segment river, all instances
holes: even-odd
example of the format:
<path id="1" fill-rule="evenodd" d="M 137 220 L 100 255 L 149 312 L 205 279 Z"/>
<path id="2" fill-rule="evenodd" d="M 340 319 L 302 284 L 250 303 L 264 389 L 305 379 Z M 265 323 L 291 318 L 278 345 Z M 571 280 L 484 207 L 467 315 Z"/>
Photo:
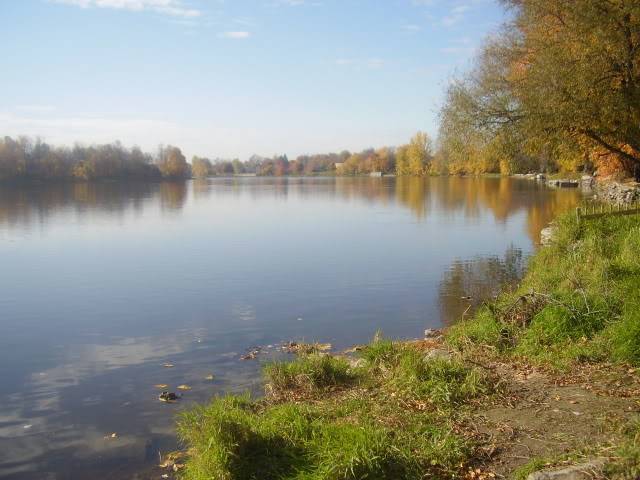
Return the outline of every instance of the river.
<path id="1" fill-rule="evenodd" d="M 132 473 L 158 461 L 158 453 L 176 449 L 175 415 L 181 410 L 221 392 L 261 391 L 259 368 L 284 340 L 329 341 L 336 350 L 369 340 L 379 330 L 389 337 L 420 337 L 425 329 L 454 323 L 505 284 L 517 281 L 538 241 L 540 230 L 559 213 L 575 208 L 582 195 L 578 190 L 551 189 L 530 180 L 503 178 L 313 178 L 220 178 L 180 183 L 87 183 L 0 188 L 0 477 L 11 479 L 50 479 L 135 478 Z M 189 385 L 182 400 L 171 406 L 158 401 L 156 384 Z M 248 350 L 260 346 L 265 348 L 256 360 L 239 360 Z"/>

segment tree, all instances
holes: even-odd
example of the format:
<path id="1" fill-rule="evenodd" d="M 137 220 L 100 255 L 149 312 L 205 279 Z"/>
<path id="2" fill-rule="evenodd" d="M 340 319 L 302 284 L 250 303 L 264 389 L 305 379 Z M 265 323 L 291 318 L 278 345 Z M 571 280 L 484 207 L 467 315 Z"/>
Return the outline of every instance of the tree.
<path id="1" fill-rule="evenodd" d="M 160 148 L 158 164 L 161 173 L 164 178 L 174 179 L 185 178 L 190 175 L 190 169 L 186 159 L 179 148 L 171 146 Z"/>
<path id="2" fill-rule="evenodd" d="M 594 163 L 609 168 L 618 165 L 629 172 L 640 162 L 640 3 L 636 0 L 502 0 L 514 13 L 512 22 L 498 35 L 486 42 L 473 70 L 450 85 L 441 115 L 441 145 L 454 165 L 485 169 L 498 167 L 500 171 L 524 171 L 533 164 L 539 169 L 581 170 Z"/>
<path id="3" fill-rule="evenodd" d="M 212 165 L 209 159 L 200 157 L 194 156 L 192 160 L 192 173 L 194 177 L 199 178 L 205 178 L 209 176 L 212 172 Z"/>
<path id="4" fill-rule="evenodd" d="M 431 140 L 427 134 L 423 132 L 418 132 L 411 140 L 406 151 L 409 174 L 416 176 L 420 176 L 426 174 L 426 168 L 432 158 L 432 144 Z"/>
<path id="5" fill-rule="evenodd" d="M 398 148 L 395 153 L 395 165 L 397 175 L 401 175 L 422 176 L 428 173 L 428 167 L 433 158 L 433 148 L 431 138 L 424 132 L 418 132 L 412 138 L 409 143 Z"/>
<path id="6" fill-rule="evenodd" d="M 410 175 L 409 161 L 408 154 L 408 145 L 403 145 L 396 150 L 396 174 L 400 176 Z"/>

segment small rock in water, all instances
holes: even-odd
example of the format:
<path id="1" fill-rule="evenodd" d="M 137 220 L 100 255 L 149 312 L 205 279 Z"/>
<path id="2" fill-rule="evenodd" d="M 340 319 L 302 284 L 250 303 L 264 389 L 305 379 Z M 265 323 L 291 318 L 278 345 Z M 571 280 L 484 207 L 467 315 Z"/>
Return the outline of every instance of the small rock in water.
<path id="1" fill-rule="evenodd" d="M 247 353 L 245 355 L 241 356 L 241 360 L 251 360 L 256 359 L 261 350 L 260 346 L 251 350 Z"/>
<path id="2" fill-rule="evenodd" d="M 180 398 L 176 393 L 172 392 L 163 391 L 159 396 L 158 399 L 161 401 L 168 403 L 172 403 L 176 401 Z"/>
<path id="3" fill-rule="evenodd" d="M 428 328 L 430 329 L 425 329 L 424 333 L 424 337 L 427 338 L 434 338 L 440 336 L 440 330 L 436 329 L 434 329 Z"/>

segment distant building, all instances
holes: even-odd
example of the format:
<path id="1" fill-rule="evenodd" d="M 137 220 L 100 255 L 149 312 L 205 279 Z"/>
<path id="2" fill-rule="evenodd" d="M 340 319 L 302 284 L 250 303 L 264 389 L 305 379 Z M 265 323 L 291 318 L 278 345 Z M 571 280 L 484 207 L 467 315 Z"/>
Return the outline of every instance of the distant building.
<path id="1" fill-rule="evenodd" d="M 338 170 L 339 170 L 344 167 L 345 163 L 346 162 L 336 162 L 335 165 L 335 169 Z"/>

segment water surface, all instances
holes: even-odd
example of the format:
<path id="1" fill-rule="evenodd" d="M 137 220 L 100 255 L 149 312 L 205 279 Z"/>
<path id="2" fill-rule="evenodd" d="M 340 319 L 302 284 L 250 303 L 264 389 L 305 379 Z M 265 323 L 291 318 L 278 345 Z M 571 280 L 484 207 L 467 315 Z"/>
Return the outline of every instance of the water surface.
<path id="1" fill-rule="evenodd" d="M 552 190 L 528 180 L 497 178 L 436 178 L 432 179 L 378 178 L 234 178 L 181 183 L 133 184 L 104 183 L 0 188 L 0 477 L 13 479 L 132 478 L 131 472 L 157 461 L 158 453 L 175 449 L 174 414 L 190 404 L 226 391 L 260 391 L 259 362 L 238 359 L 251 347 L 274 345 L 290 339 L 330 342 L 338 349 L 369 340 L 378 329 L 393 337 L 419 337 L 425 328 L 443 326 L 469 314 L 470 307 L 496 293 L 501 284 L 518 280 L 543 228 L 555 215 L 576 205 L 581 194 L 576 190 Z M 177 406 L 158 403 L 156 384 L 192 386 Z"/>

